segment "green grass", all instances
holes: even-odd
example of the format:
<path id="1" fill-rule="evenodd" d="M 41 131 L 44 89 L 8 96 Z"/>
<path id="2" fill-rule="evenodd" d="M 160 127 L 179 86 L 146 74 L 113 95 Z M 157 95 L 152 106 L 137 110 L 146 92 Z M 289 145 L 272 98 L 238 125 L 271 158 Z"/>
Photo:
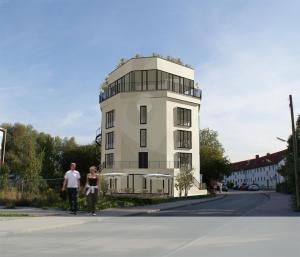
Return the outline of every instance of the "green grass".
<path id="1" fill-rule="evenodd" d="M 3 212 L 0 212 L 0 217 L 30 217 L 30 216 L 29 214 L 21 213 L 4 212 Z"/>
<path id="2" fill-rule="evenodd" d="M 69 208 L 67 200 L 62 200 L 59 195 L 55 190 L 51 189 L 46 190 L 37 194 L 30 193 L 26 193 L 22 194 L 14 188 L 7 191 L 0 191 L 0 205 L 4 205 L 7 209 L 13 209 L 17 206 L 25 206 L 36 207 L 41 208 L 45 210 L 53 208 L 62 210 L 66 210 Z M 170 198 L 143 198 L 123 196 L 122 195 L 114 196 L 110 196 L 100 197 L 97 205 L 97 209 L 100 210 L 111 208 L 128 207 L 142 206 L 146 205 L 164 203 L 183 200 L 197 199 L 201 199 L 213 197 L 214 195 L 210 194 L 208 195 L 198 196 L 194 196 Z M 80 193 L 78 197 L 78 209 L 83 211 L 87 211 L 86 202 L 86 197 L 84 193 Z M 12 212 L 7 215 L 12 215 L 15 213 Z"/>

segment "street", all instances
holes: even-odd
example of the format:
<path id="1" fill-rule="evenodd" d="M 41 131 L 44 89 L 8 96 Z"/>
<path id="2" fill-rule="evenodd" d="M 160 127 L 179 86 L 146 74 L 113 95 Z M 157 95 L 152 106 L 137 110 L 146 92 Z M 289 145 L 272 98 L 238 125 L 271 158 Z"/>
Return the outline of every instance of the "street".
<path id="1" fill-rule="evenodd" d="M 300 247 L 299 242 L 300 219 L 298 214 L 290 210 L 287 196 L 274 193 L 263 193 L 233 192 L 218 200 L 145 215 L 132 217 L 44 217 L 22 218 L 12 220 L 6 219 L 0 221 L 0 242 L 1 256 L 6 257 L 21 256 L 25 257 L 40 256 L 106 256 L 129 256 L 133 257 L 152 256 L 160 257 L 173 256 L 203 256 L 207 257 L 214 256 L 243 256 L 248 257 L 252 255 L 266 257 L 299 256 Z M 32 226 L 39 223 L 37 227 Z M 10 230 L 7 228 L 10 223 Z"/>

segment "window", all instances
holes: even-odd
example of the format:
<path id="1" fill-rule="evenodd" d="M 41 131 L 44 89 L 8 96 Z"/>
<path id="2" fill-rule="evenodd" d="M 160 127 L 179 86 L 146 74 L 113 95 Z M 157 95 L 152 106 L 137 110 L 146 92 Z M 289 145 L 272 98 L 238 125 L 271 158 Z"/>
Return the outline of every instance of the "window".
<path id="1" fill-rule="evenodd" d="M 191 92 L 191 80 L 184 78 L 183 82 L 184 82 L 183 88 L 184 86 L 183 90 L 184 88 L 184 94 L 190 94 Z"/>
<path id="2" fill-rule="evenodd" d="M 178 106 L 177 111 L 177 125 L 191 127 L 191 110 L 189 109 L 179 108 Z"/>
<path id="3" fill-rule="evenodd" d="M 161 76 L 162 88 L 160 89 L 164 90 L 167 90 L 168 88 L 169 78 L 168 73 L 162 71 L 161 74 L 162 72 Z"/>
<path id="4" fill-rule="evenodd" d="M 111 133 L 106 133 L 105 136 L 105 148 L 106 150 L 111 149 L 113 149 L 114 145 L 114 132 L 109 132 Z"/>
<path id="5" fill-rule="evenodd" d="M 182 169 L 191 170 L 192 168 L 192 153 L 178 153 L 177 169 L 178 168 Z"/>
<path id="6" fill-rule="evenodd" d="M 173 91 L 177 92 L 178 94 L 179 92 L 179 77 L 174 75 L 173 76 Z"/>
<path id="7" fill-rule="evenodd" d="M 140 106 L 140 124 L 146 124 L 147 122 L 147 106 Z"/>
<path id="8" fill-rule="evenodd" d="M 125 77 L 124 80 L 125 85 L 124 86 L 124 91 L 126 92 L 130 91 L 130 78 L 129 73 L 124 76 Z"/>
<path id="9" fill-rule="evenodd" d="M 184 148 L 191 149 L 192 147 L 192 133 L 193 132 L 189 131 L 178 130 L 177 133 L 177 148 Z"/>
<path id="10" fill-rule="evenodd" d="M 145 129 L 140 129 L 140 147 L 147 147 L 147 130 Z"/>
<path id="11" fill-rule="evenodd" d="M 144 178 L 143 183 L 143 189 L 146 189 L 147 187 L 147 180 L 148 179 Z"/>
<path id="12" fill-rule="evenodd" d="M 169 73 L 168 74 L 168 90 L 173 91 L 174 91 L 173 88 L 173 75 Z"/>
<path id="13" fill-rule="evenodd" d="M 156 70 L 148 70 L 148 90 L 156 90 Z"/>
<path id="14" fill-rule="evenodd" d="M 113 168 L 114 166 L 114 154 L 112 153 L 108 154 L 105 154 L 105 167 L 108 168 Z"/>
<path id="15" fill-rule="evenodd" d="M 139 168 L 148 168 L 148 152 L 139 152 Z"/>
<path id="16" fill-rule="evenodd" d="M 162 71 L 158 70 L 157 73 L 157 89 L 160 90 L 162 89 Z"/>
<path id="17" fill-rule="evenodd" d="M 114 127 L 114 110 L 107 112 L 106 115 L 106 129 Z"/>
<path id="18" fill-rule="evenodd" d="M 147 75 L 147 71 L 142 71 L 142 81 L 143 81 L 142 85 L 142 89 L 143 91 L 147 91 L 148 90 Z"/>
<path id="19" fill-rule="evenodd" d="M 142 71 L 134 71 L 134 78 L 135 90 L 137 91 L 141 91 L 142 89 Z"/>

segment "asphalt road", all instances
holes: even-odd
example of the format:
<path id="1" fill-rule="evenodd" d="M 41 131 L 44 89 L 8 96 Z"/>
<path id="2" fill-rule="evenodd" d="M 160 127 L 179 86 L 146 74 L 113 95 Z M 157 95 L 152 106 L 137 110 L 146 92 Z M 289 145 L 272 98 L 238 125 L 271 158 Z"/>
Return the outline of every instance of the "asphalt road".
<path id="1" fill-rule="evenodd" d="M 16 226 L 14 232 L 6 233 L 0 229 L 0 257 L 11 257 L 20 256 L 25 257 L 44 256 L 51 257 L 70 256 L 74 257 L 89 256 L 102 256 L 106 257 L 115 256 L 148 257 L 152 256 L 159 257 L 184 257 L 201 256 L 208 257 L 215 256 L 220 257 L 224 256 L 239 257 L 259 256 L 266 257 L 298 257 L 300 250 L 300 218 L 290 211 L 287 207 L 286 198 L 276 195 L 272 198 L 260 193 L 248 194 L 243 193 L 239 194 L 231 194 L 220 200 L 182 208 L 165 211 L 150 216 L 134 217 L 58 217 L 26 218 L 13 221 L 0 221 L 4 222 L 11 222 L 12 226 Z M 30 223 L 39 223 L 39 229 L 30 230 Z M 28 230 L 18 230 L 26 221 L 28 225 Z"/>
<path id="2" fill-rule="evenodd" d="M 186 217 L 195 216 L 219 217 L 234 216 L 251 215 L 255 216 L 257 214 L 250 212 L 257 207 L 262 205 L 269 201 L 269 196 L 267 193 L 249 192 L 241 192 L 237 191 L 235 192 L 230 192 L 222 199 L 215 201 L 192 205 L 174 209 L 167 210 L 156 213 L 147 214 L 146 216 L 161 216 L 159 217 L 168 216 Z"/>

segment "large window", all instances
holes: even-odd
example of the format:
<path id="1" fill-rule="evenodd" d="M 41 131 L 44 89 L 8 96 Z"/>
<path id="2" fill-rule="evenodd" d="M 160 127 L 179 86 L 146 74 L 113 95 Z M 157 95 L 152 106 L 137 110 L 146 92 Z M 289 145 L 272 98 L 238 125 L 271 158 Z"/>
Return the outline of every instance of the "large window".
<path id="1" fill-rule="evenodd" d="M 134 71 L 134 78 L 135 90 L 137 91 L 141 91 L 142 89 L 142 71 Z"/>
<path id="2" fill-rule="evenodd" d="M 140 106 L 140 124 L 146 124 L 147 122 L 147 106 Z"/>
<path id="3" fill-rule="evenodd" d="M 114 110 L 107 112 L 106 115 L 106 129 L 114 127 Z"/>
<path id="4" fill-rule="evenodd" d="M 111 133 L 106 133 L 105 136 L 105 148 L 106 150 L 111 149 L 115 148 L 114 147 L 114 132 L 109 132 Z"/>
<path id="5" fill-rule="evenodd" d="M 147 75 L 147 71 L 142 71 L 142 81 L 143 81 L 142 85 L 142 89 L 143 91 L 147 91 L 148 89 L 148 82 Z"/>
<path id="6" fill-rule="evenodd" d="M 140 147 L 147 147 L 147 130 L 145 129 L 140 129 Z"/>
<path id="7" fill-rule="evenodd" d="M 131 91 L 130 90 L 130 74 L 129 73 L 125 75 L 124 78 L 124 84 L 125 82 L 124 88 L 125 92 Z"/>
<path id="8" fill-rule="evenodd" d="M 173 76 L 173 91 L 179 93 L 180 89 L 179 88 L 179 77 L 174 75 Z"/>
<path id="9" fill-rule="evenodd" d="M 148 168 L 148 152 L 139 152 L 139 168 Z"/>
<path id="10" fill-rule="evenodd" d="M 108 154 L 105 154 L 105 168 L 113 168 L 114 166 L 114 154 L 112 153 Z"/>
<path id="11" fill-rule="evenodd" d="M 169 74 L 165 72 L 162 71 L 161 74 L 161 85 L 162 83 L 161 89 L 164 90 L 168 90 L 169 82 Z"/>
<path id="12" fill-rule="evenodd" d="M 191 127 L 191 110 L 189 109 L 182 108 L 178 107 L 177 110 L 177 125 L 189 127 Z"/>
<path id="13" fill-rule="evenodd" d="M 103 101 L 121 92 L 141 91 L 156 90 L 169 90 L 175 92 L 192 96 L 201 97 L 201 91 L 194 89 L 194 81 L 180 76 L 163 71 L 154 69 L 152 70 L 140 70 L 132 71 L 115 81 L 108 85 L 107 89 L 103 90 L 105 91 L 100 94 L 100 101 Z"/>
<path id="14" fill-rule="evenodd" d="M 148 70 L 148 80 L 147 78 L 148 82 L 148 90 L 156 90 L 156 74 L 157 70 Z"/>
<path id="15" fill-rule="evenodd" d="M 193 132 L 189 131 L 178 130 L 177 133 L 177 148 L 182 148 L 191 149 L 192 147 L 192 133 Z"/>
<path id="16" fill-rule="evenodd" d="M 186 170 L 191 170 L 192 168 L 192 153 L 178 153 L 177 164 L 177 168 L 178 168 Z"/>

